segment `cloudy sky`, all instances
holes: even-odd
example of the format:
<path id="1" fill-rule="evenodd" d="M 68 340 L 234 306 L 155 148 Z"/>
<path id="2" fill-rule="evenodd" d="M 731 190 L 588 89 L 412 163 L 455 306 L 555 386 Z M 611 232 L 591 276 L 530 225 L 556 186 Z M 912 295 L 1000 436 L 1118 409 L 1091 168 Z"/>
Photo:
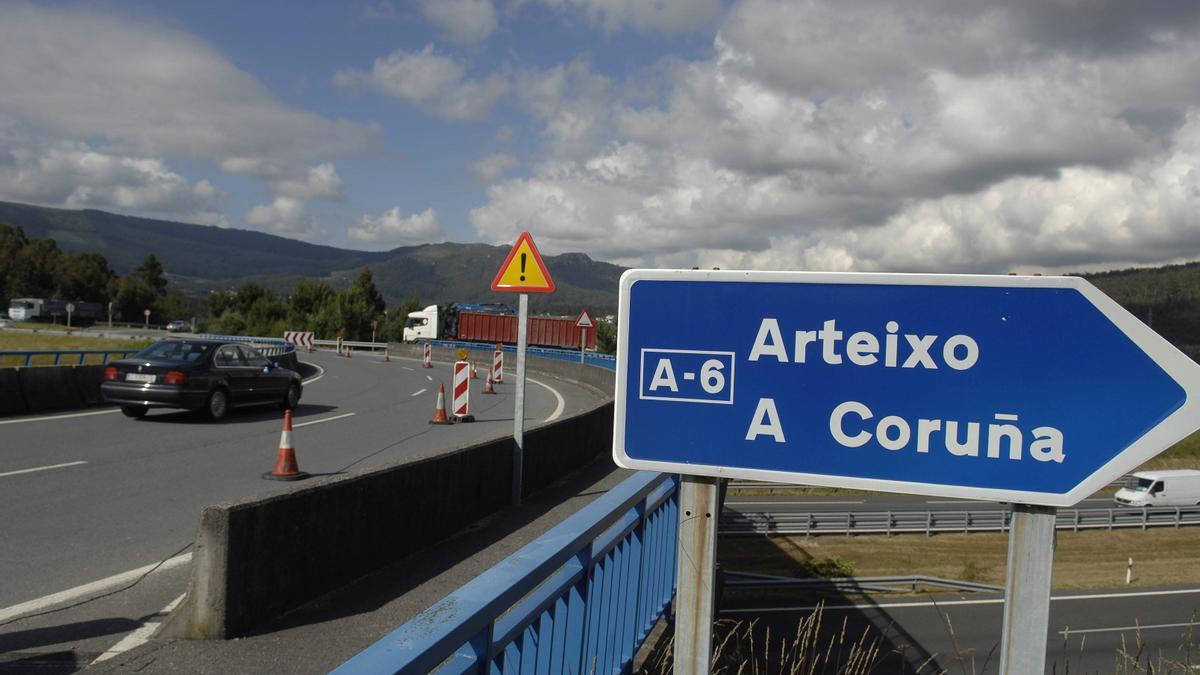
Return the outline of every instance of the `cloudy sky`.
<path id="1" fill-rule="evenodd" d="M 625 265 L 852 271 L 1008 272 L 1093 270 L 1200 259 L 1200 3 L 1195 0 L 931 0 L 746 1 L 699 0 L 409 0 L 151 2 L 130 0 L 27 3 L 0 1 L 0 200 L 83 208 L 261 231 L 340 247 L 377 250 L 434 241 L 509 243 L 528 229 L 544 253 L 576 251 Z"/>

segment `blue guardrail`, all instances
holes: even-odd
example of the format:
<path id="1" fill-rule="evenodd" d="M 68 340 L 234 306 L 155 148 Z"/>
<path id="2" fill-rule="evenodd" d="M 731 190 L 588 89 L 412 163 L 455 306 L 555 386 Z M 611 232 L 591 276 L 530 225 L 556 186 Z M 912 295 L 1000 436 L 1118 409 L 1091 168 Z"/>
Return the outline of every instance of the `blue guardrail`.
<path id="1" fill-rule="evenodd" d="M 535 347 L 527 347 L 527 354 L 547 358 L 571 362 L 580 362 L 580 352 L 576 350 Z M 486 343 L 443 340 L 428 340 L 432 345 L 452 349 L 462 348 L 470 350 L 492 352 L 495 347 L 493 343 Z M 588 365 L 600 367 L 615 371 L 615 355 L 590 352 L 585 352 L 583 362 Z M 517 348 L 512 345 L 505 345 L 501 348 L 506 352 L 515 353 Z"/>
<path id="2" fill-rule="evenodd" d="M 639 472 L 480 576 L 470 582 L 332 671 L 338 675 L 394 673 L 595 673 L 630 672 L 634 655 L 674 595 L 676 582 L 679 476 L 649 472 Z"/>
<path id="3" fill-rule="evenodd" d="M 16 350 L 0 351 L 0 362 L 4 361 L 6 357 L 23 358 L 23 367 L 30 367 L 35 357 L 44 356 L 53 356 L 53 365 L 83 365 L 87 356 L 102 355 L 102 363 L 107 364 L 113 357 L 124 358 L 138 352 L 141 348 L 131 349 L 68 350 Z"/>

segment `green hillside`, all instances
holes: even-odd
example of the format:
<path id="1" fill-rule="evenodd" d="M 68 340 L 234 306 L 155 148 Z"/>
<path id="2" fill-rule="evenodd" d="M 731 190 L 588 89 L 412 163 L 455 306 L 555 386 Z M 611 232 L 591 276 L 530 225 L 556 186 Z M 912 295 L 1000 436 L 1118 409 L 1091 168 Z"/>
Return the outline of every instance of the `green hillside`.
<path id="1" fill-rule="evenodd" d="M 509 247 L 446 243 L 397 248 L 386 252 L 363 252 L 311 244 L 264 233 L 125 216 L 94 210 L 74 211 L 0 202 L 0 222 L 22 228 L 29 239 L 52 239 L 67 253 L 93 252 L 103 255 L 117 274 L 126 274 L 153 252 L 162 263 L 174 287 L 192 297 L 203 298 L 212 290 L 231 290 L 251 281 L 284 294 L 302 279 L 323 280 L 336 287 L 346 287 L 365 265 L 372 269 L 378 288 L 390 305 L 413 297 L 426 304 L 454 302 L 516 302 L 516 295 L 492 293 L 489 285 L 508 252 Z M 530 305 L 534 312 L 573 314 L 586 307 L 599 314 L 615 313 L 620 267 L 592 260 L 579 252 L 544 258 L 558 289 L 553 294 L 531 294 Z"/>

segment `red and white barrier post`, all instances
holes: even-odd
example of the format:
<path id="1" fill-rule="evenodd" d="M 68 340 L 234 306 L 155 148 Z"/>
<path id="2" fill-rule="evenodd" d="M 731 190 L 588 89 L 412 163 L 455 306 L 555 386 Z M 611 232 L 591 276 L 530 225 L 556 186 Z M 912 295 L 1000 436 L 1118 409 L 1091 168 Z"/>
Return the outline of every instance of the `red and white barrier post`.
<path id="1" fill-rule="evenodd" d="M 503 381 L 503 351 L 498 348 L 494 351 L 493 355 L 492 378 L 493 382 L 499 383 Z"/>
<path id="2" fill-rule="evenodd" d="M 426 341 L 423 345 L 423 368 L 432 368 L 432 351 L 431 344 Z"/>
<path id="3" fill-rule="evenodd" d="M 455 361 L 453 368 L 453 378 L 452 407 L 451 419 L 456 422 L 473 422 L 475 418 L 469 412 L 469 386 L 471 366 L 467 361 Z"/>

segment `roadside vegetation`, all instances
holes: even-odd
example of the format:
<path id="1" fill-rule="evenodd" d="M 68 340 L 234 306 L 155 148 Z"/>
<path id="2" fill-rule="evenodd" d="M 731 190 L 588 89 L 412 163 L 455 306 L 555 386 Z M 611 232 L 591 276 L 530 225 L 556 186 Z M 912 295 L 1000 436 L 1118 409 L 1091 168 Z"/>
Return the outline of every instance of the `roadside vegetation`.
<path id="1" fill-rule="evenodd" d="M 139 350 L 153 341 L 144 339 L 98 338 L 78 337 L 0 330 L 0 351 L 43 350 L 101 350 L 106 349 Z M 25 361 L 23 356 L 1 356 L 0 367 L 22 366 Z M 35 356 L 32 365 L 53 365 L 53 356 Z M 103 362 L 103 355 L 87 355 L 84 362 L 90 364 Z M 69 364 L 79 363 L 76 357 L 62 362 Z"/>

